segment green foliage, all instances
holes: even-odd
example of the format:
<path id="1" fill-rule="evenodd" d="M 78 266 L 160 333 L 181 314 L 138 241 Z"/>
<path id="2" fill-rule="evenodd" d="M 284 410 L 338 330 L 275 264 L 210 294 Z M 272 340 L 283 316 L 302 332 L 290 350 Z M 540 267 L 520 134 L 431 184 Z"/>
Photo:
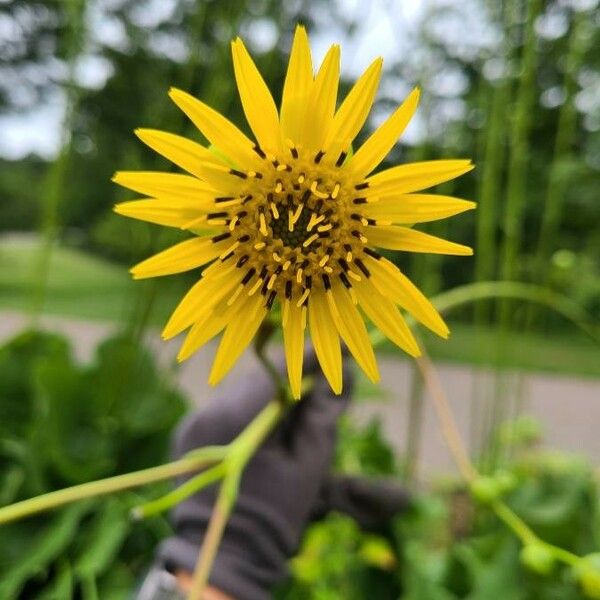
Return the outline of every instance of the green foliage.
<path id="1" fill-rule="evenodd" d="M 277 598 L 284 600 L 338 600 L 371 598 L 397 600 L 493 600 L 580 600 L 585 597 L 597 598 L 600 583 L 597 554 L 591 554 L 574 569 L 555 562 L 543 544 L 523 545 L 507 527 L 495 517 L 486 504 L 475 501 L 459 481 L 416 496 L 411 512 L 397 517 L 392 531 L 375 537 L 381 561 L 371 561 L 363 550 L 370 536 L 345 517 L 334 515 L 309 529 L 300 553 L 291 563 L 293 579 Z M 592 468 L 579 458 L 529 450 L 525 439 L 517 459 L 492 476 L 479 479 L 494 488 L 493 499 L 502 493 L 510 506 L 543 539 L 581 556 L 591 552 L 600 545 L 600 500 Z M 369 439 L 378 447 L 386 448 L 375 425 L 362 428 L 343 426 L 338 464 L 356 465 L 352 453 Z M 390 465 L 385 457 L 381 462 L 368 462 L 368 473 L 388 474 Z"/>
<path id="2" fill-rule="evenodd" d="M 60 488 L 155 465 L 164 461 L 170 432 L 185 410 L 185 402 L 165 373 L 159 371 L 150 353 L 129 337 L 119 336 L 103 341 L 90 365 L 80 365 L 74 361 L 69 345 L 61 336 L 35 331 L 26 331 L 8 342 L 0 350 L 0 504 L 6 504 Z M 114 498 L 77 503 L 54 514 L 42 516 L 0 527 L 0 598 L 8 600 L 19 598 L 106 598 L 115 600 L 128 597 L 136 577 L 151 558 L 154 545 L 169 530 L 165 522 L 131 523 L 128 512 L 132 506 L 157 495 L 163 486 L 155 486 L 138 494 L 126 493 Z"/>

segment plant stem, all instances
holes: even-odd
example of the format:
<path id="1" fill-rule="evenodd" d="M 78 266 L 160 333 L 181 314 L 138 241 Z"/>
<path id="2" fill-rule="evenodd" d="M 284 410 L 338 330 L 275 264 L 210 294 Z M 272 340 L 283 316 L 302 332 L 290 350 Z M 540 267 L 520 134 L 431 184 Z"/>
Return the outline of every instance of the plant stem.
<path id="1" fill-rule="evenodd" d="M 269 403 L 231 444 L 225 462 L 226 473 L 208 527 L 198 558 L 190 591 L 187 600 L 200 600 L 206 587 L 215 557 L 229 516 L 237 498 L 239 481 L 245 466 L 284 413 L 286 406 L 277 398 Z"/>
<path id="2" fill-rule="evenodd" d="M 451 410 L 447 399 L 428 356 L 424 353 L 422 356 L 415 359 L 417 365 L 420 371 L 427 389 L 434 403 L 435 409 L 441 426 L 442 432 L 461 474 L 467 481 L 471 481 L 478 477 L 478 474 L 470 460 Z"/>
<path id="3" fill-rule="evenodd" d="M 163 480 L 201 469 L 221 459 L 223 455 L 223 449 L 218 447 L 206 447 L 203 452 L 197 451 L 193 457 L 186 456 L 176 461 L 155 467 L 117 476 L 82 484 L 34 497 L 5 507 L 0 509 L 0 525 L 6 523 L 70 503 L 92 497 L 96 497 Z"/>
<path id="4" fill-rule="evenodd" d="M 225 473 L 224 463 L 222 462 L 198 474 L 167 494 L 157 499 L 136 507 L 132 509 L 131 514 L 134 519 L 141 519 L 156 515 L 166 511 L 202 489 L 210 485 L 223 477 Z"/>

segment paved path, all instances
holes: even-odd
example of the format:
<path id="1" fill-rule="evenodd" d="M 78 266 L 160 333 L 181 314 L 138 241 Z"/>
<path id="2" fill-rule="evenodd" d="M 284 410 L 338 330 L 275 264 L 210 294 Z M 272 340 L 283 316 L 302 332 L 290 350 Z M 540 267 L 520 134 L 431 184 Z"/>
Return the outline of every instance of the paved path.
<path id="1" fill-rule="evenodd" d="M 540 374 L 528 374 L 523 380 L 525 387 L 525 408 L 542 424 L 547 445 L 564 450 L 587 454 L 596 464 L 600 464 L 600 379 L 581 379 Z M 384 356 L 380 361 L 383 387 L 389 392 L 386 400 L 362 403 L 353 410 L 361 422 L 379 415 L 386 436 L 399 450 L 403 449 L 406 442 L 410 373 L 409 362 Z M 466 366 L 438 365 L 440 381 L 449 398 L 462 434 L 468 439 L 469 431 L 469 415 L 473 388 L 479 390 L 478 403 L 482 403 L 492 387 L 490 374 Z M 95 346 L 101 339 L 115 330 L 115 325 L 87 322 L 57 317 L 45 317 L 42 322 L 46 328 L 62 332 L 72 340 L 79 359 L 86 361 L 91 358 Z M 206 382 L 214 346 L 209 346 L 184 363 L 179 374 L 180 385 L 196 403 L 208 397 L 226 393 L 227 379 L 217 389 L 209 388 Z M 421 466 L 424 472 L 438 472 L 452 467 L 452 463 L 438 429 L 435 415 L 430 402 L 426 402 L 423 417 L 423 431 L 419 453 Z M 21 314 L 1 312 L 0 317 L 0 341 L 16 333 L 27 323 Z M 169 363 L 175 356 L 180 340 L 164 343 L 157 336 L 149 340 L 161 360 Z M 251 371 L 253 358 L 246 353 L 240 367 L 236 369 L 237 376 L 245 376 Z M 516 379 L 514 375 L 507 384 L 514 386 Z"/>

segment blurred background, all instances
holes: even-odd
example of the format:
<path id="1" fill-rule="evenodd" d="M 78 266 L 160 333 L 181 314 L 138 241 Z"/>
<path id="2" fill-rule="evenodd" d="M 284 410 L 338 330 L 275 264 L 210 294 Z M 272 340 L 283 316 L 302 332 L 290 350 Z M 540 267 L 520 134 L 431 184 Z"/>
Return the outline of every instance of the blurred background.
<path id="1" fill-rule="evenodd" d="M 313 0 L 0 0 L 0 505 L 65 486 L 157 464 L 166 459 L 170 431 L 192 404 L 226 392 L 227 385 L 212 391 L 205 385 L 212 346 L 178 368 L 175 364 L 176 345 L 159 343 L 158 331 L 195 275 L 133 283 L 127 271 L 133 263 L 183 238 L 183 234 L 116 216 L 111 206 L 130 197 L 109 181 L 116 169 L 172 170 L 133 136 L 135 127 L 151 127 L 203 139 L 166 96 L 170 85 L 186 89 L 246 128 L 232 75 L 229 41 L 242 35 L 278 101 L 293 31 L 298 21 L 308 26 L 316 64 L 331 43 L 342 43 L 342 94 L 377 54 L 385 58 L 378 101 L 360 142 L 418 85 L 423 89 L 418 115 L 388 159 L 389 163 L 446 158 L 472 157 L 478 169 L 436 191 L 478 201 L 478 210 L 421 229 L 475 247 L 475 257 L 397 256 L 393 258 L 445 311 L 453 333 L 448 343 L 419 332 L 438 372 L 474 461 L 485 472 L 510 471 L 518 483 L 507 500 L 543 538 L 581 554 L 598 549 L 600 537 L 596 468 L 600 459 L 600 15 L 596 0 L 425 0 L 397 1 Z M 381 389 L 359 381 L 356 407 L 341 426 L 336 468 L 348 472 L 397 475 L 421 491 L 415 512 L 379 535 L 365 534 L 350 520 L 336 514 L 309 530 L 287 585 L 278 594 L 284 600 L 487 598 L 569 600 L 583 597 L 569 572 L 560 570 L 545 578 L 519 565 L 519 544 L 486 510 L 472 504 L 452 465 L 417 371 L 403 355 L 384 345 L 379 353 L 383 379 Z M 125 598 L 150 559 L 155 543 L 170 530 L 164 518 L 131 524 L 127 517 L 129 507 L 164 490 L 161 486 L 86 504 L 0 529 L 0 598 Z M 244 376 L 252 361 L 250 356 L 234 376 Z"/>

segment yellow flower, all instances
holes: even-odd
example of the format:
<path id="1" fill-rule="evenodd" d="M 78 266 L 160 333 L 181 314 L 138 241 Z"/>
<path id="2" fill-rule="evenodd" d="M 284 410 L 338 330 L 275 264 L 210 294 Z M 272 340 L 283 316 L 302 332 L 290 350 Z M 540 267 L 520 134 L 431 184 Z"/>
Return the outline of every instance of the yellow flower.
<path id="1" fill-rule="evenodd" d="M 182 361 L 224 329 L 208 381 L 216 385 L 236 362 L 275 303 L 280 303 L 288 374 L 293 395 L 300 396 L 305 329 L 307 325 L 322 370 L 336 394 L 342 390 L 341 338 L 371 381 L 379 380 L 378 369 L 363 317 L 363 312 L 387 337 L 414 357 L 420 350 L 398 307 L 407 310 L 421 323 L 444 338 L 450 330 L 432 305 L 396 266 L 376 252 L 372 247 L 418 252 L 470 255 L 472 249 L 411 229 L 410 225 L 451 216 L 473 208 L 475 203 L 446 196 L 414 193 L 464 174 L 473 168 L 469 160 L 440 160 L 401 165 L 370 175 L 392 148 L 416 110 L 419 93 L 417 88 L 352 156 L 351 145 L 364 124 L 373 103 L 383 62 L 377 58 L 358 80 L 336 111 L 340 52 L 338 45 L 331 46 L 315 76 L 305 28 L 296 29 L 279 112 L 267 87 L 240 38 L 232 43 L 234 70 L 243 108 L 256 142 L 247 137 L 221 114 L 183 91 L 174 88 L 168 94 L 211 143 L 212 150 L 177 135 L 145 128 L 135 132 L 147 145 L 189 173 L 118 172 L 113 181 L 144 195 L 144 199 L 118 204 L 114 209 L 122 215 L 199 233 L 133 267 L 134 278 L 162 276 L 194 269 L 212 262 L 176 308 L 162 334 L 166 340 L 190 328 L 178 357 Z"/>

